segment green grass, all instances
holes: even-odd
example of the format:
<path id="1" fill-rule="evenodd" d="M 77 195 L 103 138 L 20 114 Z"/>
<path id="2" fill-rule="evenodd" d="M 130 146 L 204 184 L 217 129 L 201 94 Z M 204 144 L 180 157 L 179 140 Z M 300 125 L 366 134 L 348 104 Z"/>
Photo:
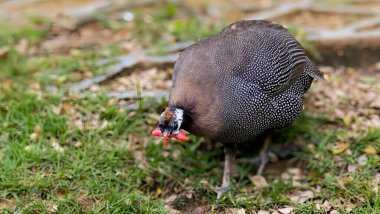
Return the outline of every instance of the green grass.
<path id="1" fill-rule="evenodd" d="M 209 186 L 220 184 L 222 172 L 222 149 L 220 145 L 206 146 L 203 139 L 192 136 L 188 144 L 174 143 L 167 151 L 150 134 L 156 122 L 149 117 L 150 114 L 159 114 L 164 106 L 157 103 L 153 108 L 141 103 L 138 111 L 126 111 L 123 107 L 113 103 L 102 93 L 79 98 L 67 93 L 67 84 L 82 78 L 74 73 L 87 68 L 94 69 L 94 74 L 101 73 L 103 68 L 96 68 L 93 63 L 97 53 L 91 51 L 83 52 L 78 56 L 37 56 L 29 57 L 12 49 L 21 37 L 36 43 L 43 39 L 44 29 L 37 30 L 33 27 L 17 31 L 3 27 L 4 31 L 0 35 L 0 46 L 6 46 L 11 48 L 7 55 L 0 58 L 2 72 L 0 76 L 0 211 L 4 213 L 22 212 L 23 213 L 169 213 L 164 200 L 171 195 L 178 195 L 173 207 L 186 212 L 190 205 L 202 207 L 209 210 L 214 206 L 215 212 L 227 211 L 231 208 L 243 208 L 249 211 L 264 209 L 273 209 L 286 205 L 294 206 L 297 213 L 322 213 L 328 210 L 316 210 L 316 201 L 328 201 L 334 209 L 346 213 L 346 204 L 354 204 L 353 213 L 380 213 L 380 200 L 376 187 L 375 177 L 379 170 L 379 154 L 367 155 L 367 163 L 362 166 L 357 164 L 358 158 L 364 154 L 363 149 L 370 145 L 380 152 L 380 129 L 358 132 L 354 135 L 338 121 L 330 121 L 323 117 L 315 117 L 307 112 L 291 127 L 278 132 L 275 142 L 299 142 L 301 150 L 292 154 L 293 161 L 302 165 L 309 174 L 301 180 L 301 185 L 295 185 L 293 181 L 282 180 L 280 175 L 264 174 L 270 186 L 256 191 L 248 178 L 255 173 L 256 167 L 248 164 L 240 164 L 236 169 L 238 173 L 234 174 L 234 189 L 218 202 Z M 315 198 L 299 205 L 291 201 L 287 196 L 301 190 L 312 190 Z M 338 155 L 332 155 L 331 148 L 342 141 L 349 141 L 351 153 L 344 152 Z M 157 15 L 162 17 L 163 23 L 172 22 L 176 25 L 176 10 L 168 4 L 166 13 Z M 171 32 L 179 39 L 189 39 L 175 34 L 195 30 L 186 26 L 198 25 L 198 20 L 189 20 L 184 28 L 178 26 L 178 32 Z M 346 172 L 347 165 L 356 165 L 356 171 L 352 173 Z M 51 86 L 57 87 L 57 92 L 51 93 Z M 192 199 L 183 196 L 189 193 Z M 136 34 L 143 33 L 137 29 Z M 106 120 L 108 125 L 102 126 Z"/>

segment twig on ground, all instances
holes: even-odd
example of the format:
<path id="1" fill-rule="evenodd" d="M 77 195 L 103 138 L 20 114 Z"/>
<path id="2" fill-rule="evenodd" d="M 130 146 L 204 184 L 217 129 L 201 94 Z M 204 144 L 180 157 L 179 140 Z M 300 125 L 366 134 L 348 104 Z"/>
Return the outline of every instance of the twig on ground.
<path id="1" fill-rule="evenodd" d="M 90 78 L 85 79 L 79 82 L 72 85 L 68 90 L 73 93 L 78 93 L 82 90 L 88 89 L 92 84 L 98 84 L 107 80 L 113 77 L 121 72 L 125 69 L 130 68 L 140 63 L 160 64 L 167 63 L 173 63 L 178 59 L 178 54 L 172 54 L 160 56 L 154 56 L 147 54 L 157 49 L 148 49 L 150 50 L 138 51 L 134 51 L 129 54 L 124 56 L 120 56 L 108 59 L 103 59 L 99 60 L 96 64 L 98 66 L 102 66 L 110 63 L 115 62 L 115 64 L 111 66 L 105 74 L 98 76 Z M 176 43 L 168 47 L 166 51 L 173 52 L 181 50 L 192 44 L 192 42 L 182 42 L 180 43 Z"/>
<path id="2" fill-rule="evenodd" d="M 312 35 L 308 36 L 308 40 L 317 42 L 322 43 L 326 43 L 333 44 L 331 43 L 337 44 L 337 43 L 341 44 L 346 43 L 351 43 L 355 41 L 362 40 L 375 40 L 380 41 L 380 30 L 374 30 L 376 31 L 356 32 L 341 32 L 339 31 L 331 33 L 327 33 L 319 35 Z"/>
<path id="3" fill-rule="evenodd" d="M 364 28 L 374 26 L 380 22 L 380 15 L 364 18 L 336 30 L 331 30 L 305 26 L 300 26 L 308 32 L 307 40 L 322 43 L 335 44 L 339 43 L 340 44 L 350 43 L 359 40 L 373 40 L 380 41 L 380 31 L 379 29 L 364 31 L 358 31 Z M 338 6 L 332 7 L 321 4 L 317 4 L 309 0 L 304 0 L 304 1 L 292 3 L 284 3 L 277 7 L 261 12 L 250 15 L 244 18 L 245 20 L 258 19 L 272 19 L 287 15 L 297 11 L 307 10 L 317 12 L 328 13 L 343 14 L 348 15 L 363 14 L 367 15 L 370 14 L 374 15 L 378 13 L 377 9 L 372 9 L 349 6 Z"/>
<path id="4" fill-rule="evenodd" d="M 123 58 L 123 59 L 118 61 L 118 63 L 114 65 L 110 68 L 108 70 L 105 74 L 91 78 L 87 78 L 79 82 L 72 85 L 69 89 L 70 92 L 76 93 L 80 92 L 80 91 L 88 88 L 92 85 L 94 84 L 98 84 L 116 75 L 122 71 L 123 71 L 123 69 L 131 67 L 135 65 L 139 62 L 139 56 L 141 55 L 136 52 L 133 52 L 128 55 L 124 57 Z"/>
<path id="5" fill-rule="evenodd" d="M 312 4 L 312 1 L 306 0 L 304 0 L 304 1 L 292 3 L 285 3 L 278 6 L 278 7 L 261 12 L 246 16 L 244 19 L 246 20 L 259 19 L 271 19 L 285 15 L 297 11 L 310 8 Z"/>
<path id="6" fill-rule="evenodd" d="M 128 92 L 111 92 L 106 95 L 109 97 L 110 97 L 118 99 L 132 99 L 141 97 L 144 98 L 150 97 L 153 98 L 159 102 L 161 101 L 163 97 L 165 97 L 167 98 L 169 94 L 167 91 L 144 91 L 139 94 L 135 91 L 130 91 Z"/>

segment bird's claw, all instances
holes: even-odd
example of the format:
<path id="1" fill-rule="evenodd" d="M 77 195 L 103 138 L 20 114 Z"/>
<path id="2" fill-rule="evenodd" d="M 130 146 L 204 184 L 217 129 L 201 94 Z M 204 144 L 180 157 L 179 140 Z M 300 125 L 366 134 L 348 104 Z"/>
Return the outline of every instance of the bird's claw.
<path id="1" fill-rule="evenodd" d="M 232 184 L 226 184 L 228 185 L 224 185 L 217 187 L 213 187 L 214 192 L 218 193 L 217 194 L 217 200 L 220 200 L 223 194 L 227 192 L 232 188 Z"/>

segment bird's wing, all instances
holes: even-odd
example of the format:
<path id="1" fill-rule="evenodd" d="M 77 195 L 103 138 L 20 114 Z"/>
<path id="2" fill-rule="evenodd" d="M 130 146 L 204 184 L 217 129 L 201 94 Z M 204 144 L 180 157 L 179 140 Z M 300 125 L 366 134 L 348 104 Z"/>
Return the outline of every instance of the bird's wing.
<path id="1" fill-rule="evenodd" d="M 304 49 L 290 33 L 289 31 L 280 25 L 261 20 L 252 20 L 248 21 L 243 21 L 235 23 L 225 28 L 222 33 L 225 40 L 229 39 L 236 40 L 234 44 L 239 44 L 239 50 L 235 50 L 237 57 L 242 59 L 238 60 L 234 60 L 241 63 L 240 67 L 245 67 L 245 72 L 250 76 L 250 80 L 257 84 L 270 95 L 274 96 L 281 93 L 290 87 L 301 75 L 304 70 L 307 58 Z M 233 49 L 237 47 L 228 47 Z M 244 79 L 247 79 L 246 74 Z"/>
<path id="2" fill-rule="evenodd" d="M 296 40 L 292 39 L 288 39 L 278 46 L 278 56 L 268 57 L 268 63 L 270 63 L 267 68 L 270 68 L 271 79 L 268 81 L 262 83 L 263 90 L 274 96 L 281 93 L 290 87 L 301 75 L 304 69 L 306 62 L 306 57 L 305 53 L 303 49 Z"/>

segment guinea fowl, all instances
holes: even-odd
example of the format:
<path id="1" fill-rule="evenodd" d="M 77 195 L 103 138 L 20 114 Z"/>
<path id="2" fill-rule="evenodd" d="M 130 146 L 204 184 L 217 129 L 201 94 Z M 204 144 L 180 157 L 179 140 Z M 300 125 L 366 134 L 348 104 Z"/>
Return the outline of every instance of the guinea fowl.
<path id="1" fill-rule="evenodd" d="M 245 20 L 233 23 L 214 36 L 197 42 L 185 49 L 180 55 L 174 66 L 173 83 L 169 98 L 168 106 L 161 115 L 158 128 L 153 131 L 153 135 L 163 137 L 166 144 L 173 137 L 183 141 L 187 138 L 181 130 L 182 128 L 192 134 L 205 137 L 214 142 L 219 142 L 224 145 L 225 163 L 222 183 L 221 187 L 215 188 L 218 199 L 231 188 L 230 171 L 235 155 L 234 147 L 241 143 L 254 143 L 257 136 L 274 129 L 283 128 L 292 124 L 299 116 L 303 107 L 303 96 L 311 85 L 313 79 L 322 79 L 322 74 L 315 66 L 306 55 L 303 48 L 285 27 L 263 20 Z M 266 152 L 261 152 L 262 161 L 257 174 L 260 174 L 267 159 Z M 264 148 L 268 147 L 269 140 L 265 140 Z"/>

